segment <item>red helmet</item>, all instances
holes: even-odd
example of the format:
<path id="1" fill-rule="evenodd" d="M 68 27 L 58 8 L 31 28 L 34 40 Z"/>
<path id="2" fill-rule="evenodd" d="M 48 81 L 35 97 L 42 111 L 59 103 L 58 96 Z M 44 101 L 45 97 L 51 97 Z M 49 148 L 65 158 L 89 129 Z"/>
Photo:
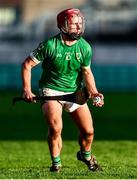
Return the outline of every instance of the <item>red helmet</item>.
<path id="1" fill-rule="evenodd" d="M 67 9 L 61 12 L 57 15 L 57 25 L 60 30 L 65 34 L 67 35 L 72 39 L 79 39 L 84 32 L 85 26 L 84 16 L 82 14 L 79 9 L 69 8 L 71 9 Z M 82 19 L 82 26 L 80 27 L 80 31 L 78 32 L 73 33 L 69 33 L 68 28 L 68 26 L 72 18 L 76 16 L 79 17 Z"/>

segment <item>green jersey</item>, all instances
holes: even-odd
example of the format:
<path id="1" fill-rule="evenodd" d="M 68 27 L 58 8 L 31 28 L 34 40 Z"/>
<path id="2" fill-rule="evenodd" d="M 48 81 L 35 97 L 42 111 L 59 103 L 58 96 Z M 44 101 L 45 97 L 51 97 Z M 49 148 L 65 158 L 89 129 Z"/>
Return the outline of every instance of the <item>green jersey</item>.
<path id="1" fill-rule="evenodd" d="M 92 51 L 91 47 L 88 42 L 87 42 L 81 37 L 74 45 L 70 46 L 67 45 L 63 43 L 62 39 L 60 34 L 59 34 L 39 44 L 38 48 L 33 51 L 30 55 L 33 60 L 37 63 L 42 62 L 42 69 L 43 69 L 41 77 L 39 83 L 40 88 L 44 88 L 44 87 L 60 91 L 69 92 L 73 92 L 80 88 L 82 80 L 82 73 L 81 69 L 84 68 L 90 68 L 91 59 L 92 55 Z"/>

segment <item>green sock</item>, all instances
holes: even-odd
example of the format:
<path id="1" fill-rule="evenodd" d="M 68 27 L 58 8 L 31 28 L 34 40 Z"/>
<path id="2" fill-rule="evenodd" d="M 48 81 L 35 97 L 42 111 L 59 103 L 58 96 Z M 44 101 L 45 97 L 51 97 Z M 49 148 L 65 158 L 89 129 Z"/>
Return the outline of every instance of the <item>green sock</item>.
<path id="1" fill-rule="evenodd" d="M 56 156 L 58 157 L 52 157 L 52 161 L 54 165 L 61 165 L 61 161 L 60 156 Z"/>
<path id="2" fill-rule="evenodd" d="M 87 159 L 89 159 L 91 156 L 91 151 L 81 151 L 82 158 Z"/>

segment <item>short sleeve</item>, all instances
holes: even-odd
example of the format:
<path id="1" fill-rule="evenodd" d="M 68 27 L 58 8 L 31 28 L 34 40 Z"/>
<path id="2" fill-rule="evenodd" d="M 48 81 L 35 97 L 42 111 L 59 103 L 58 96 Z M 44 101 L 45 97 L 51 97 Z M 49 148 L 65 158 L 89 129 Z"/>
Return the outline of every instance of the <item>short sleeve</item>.
<path id="1" fill-rule="evenodd" d="M 30 56 L 34 62 L 38 64 L 39 63 L 45 59 L 45 46 L 43 42 L 41 42 L 37 48 L 30 53 Z"/>
<path id="2" fill-rule="evenodd" d="M 86 49 L 84 53 L 84 59 L 82 64 L 82 68 L 87 69 L 88 67 L 89 69 L 91 64 L 92 54 L 93 54 L 92 49 L 90 45 L 89 44 L 86 48 Z"/>

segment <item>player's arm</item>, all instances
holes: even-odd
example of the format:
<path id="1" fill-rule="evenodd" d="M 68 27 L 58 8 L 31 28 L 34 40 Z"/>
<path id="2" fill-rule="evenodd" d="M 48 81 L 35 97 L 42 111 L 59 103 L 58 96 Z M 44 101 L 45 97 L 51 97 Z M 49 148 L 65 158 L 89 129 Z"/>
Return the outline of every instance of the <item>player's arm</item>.
<path id="1" fill-rule="evenodd" d="M 102 99 L 101 100 L 99 103 L 95 103 L 93 102 L 95 106 L 100 106 L 100 108 L 103 104 L 104 106 L 104 103 L 103 98 L 104 100 L 103 94 L 99 93 L 96 87 L 96 85 L 94 77 L 92 72 L 90 68 L 82 68 L 82 72 L 85 84 L 86 84 L 86 87 L 89 94 L 90 98 L 94 99 L 94 97 L 98 96 Z"/>
<path id="2" fill-rule="evenodd" d="M 22 64 L 22 76 L 23 92 L 23 96 L 26 100 L 31 101 L 33 101 L 33 97 L 36 96 L 32 93 L 31 86 L 31 70 L 35 65 L 36 67 L 37 63 L 33 61 L 31 57 L 29 55 L 24 61 Z"/>

